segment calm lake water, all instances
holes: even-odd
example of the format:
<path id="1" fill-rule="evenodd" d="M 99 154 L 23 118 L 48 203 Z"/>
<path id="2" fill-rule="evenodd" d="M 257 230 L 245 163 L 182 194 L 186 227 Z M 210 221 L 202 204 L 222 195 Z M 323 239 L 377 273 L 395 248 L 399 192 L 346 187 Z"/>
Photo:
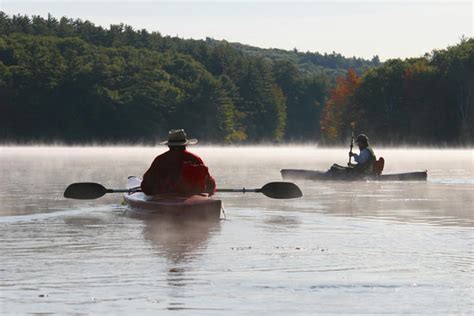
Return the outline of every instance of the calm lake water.
<path id="1" fill-rule="evenodd" d="M 361 314 L 472 315 L 474 311 L 474 150 L 406 149 L 376 148 L 376 154 L 386 159 L 385 173 L 428 170 L 428 182 L 367 182 L 351 183 L 296 181 L 304 193 L 304 198 L 292 200 L 272 200 L 260 194 L 221 193 L 217 196 L 224 202 L 226 219 L 216 223 L 194 225 L 135 219 L 125 216 L 120 194 L 110 194 L 94 201 L 65 200 L 61 195 L 68 184 L 81 181 L 98 182 L 109 188 L 124 188 L 128 175 L 142 175 L 156 155 L 164 151 L 163 147 L 98 147 L 78 148 L 56 147 L 0 147 L 0 314 L 86 313 L 91 314 L 181 314 L 204 315 L 241 314 L 255 315 L 318 314 Z M 347 149 L 323 149 L 315 147 L 253 147 L 231 148 L 205 147 L 199 145 L 190 149 L 203 157 L 220 188 L 258 188 L 270 181 L 281 181 L 279 171 L 282 167 L 325 170 L 334 162 L 343 164 L 347 163 Z"/>

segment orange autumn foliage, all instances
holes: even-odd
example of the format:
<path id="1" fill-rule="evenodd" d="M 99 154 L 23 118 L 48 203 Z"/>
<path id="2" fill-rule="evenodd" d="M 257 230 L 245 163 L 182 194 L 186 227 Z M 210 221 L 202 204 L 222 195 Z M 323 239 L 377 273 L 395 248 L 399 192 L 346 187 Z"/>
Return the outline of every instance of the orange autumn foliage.
<path id="1" fill-rule="evenodd" d="M 345 130 L 350 128 L 350 124 L 353 120 L 353 116 L 351 113 L 354 109 L 354 94 L 361 83 L 361 78 L 356 74 L 354 70 L 349 69 L 346 75 L 338 78 L 336 82 L 336 86 L 330 91 L 330 95 L 327 101 L 323 111 L 320 123 L 323 136 L 330 142 L 339 141 L 343 140 Z"/>

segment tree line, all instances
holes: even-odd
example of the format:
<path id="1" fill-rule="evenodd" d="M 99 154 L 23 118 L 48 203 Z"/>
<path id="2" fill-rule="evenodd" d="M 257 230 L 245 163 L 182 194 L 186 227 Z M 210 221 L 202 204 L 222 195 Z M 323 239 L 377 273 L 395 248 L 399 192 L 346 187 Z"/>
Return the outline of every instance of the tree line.
<path id="1" fill-rule="evenodd" d="M 386 61 L 383 65 L 371 69 L 360 75 L 350 69 L 345 76 L 339 78 L 335 86 L 331 89 L 322 114 L 321 125 L 323 138 L 328 142 L 340 142 L 346 139 L 351 131 L 351 124 L 355 123 L 357 131 L 364 131 L 385 143 L 400 144 L 423 144 L 468 145 L 474 143 L 474 38 L 463 38 L 460 43 L 447 49 L 437 50 L 420 58 L 396 59 Z"/>
<path id="2" fill-rule="evenodd" d="M 17 15 L 11 17 L 0 11 L 0 142 L 58 141 L 70 143 L 93 142 L 152 142 L 162 138 L 170 128 L 184 127 L 191 135 L 210 142 L 321 141 L 333 144 L 347 139 L 349 123 L 356 121 L 359 129 L 375 135 L 381 141 L 397 139 L 401 142 L 432 141 L 436 139 L 472 142 L 472 40 L 464 40 L 461 44 L 419 59 L 393 60 L 380 64 L 376 56 L 370 61 L 331 54 L 288 52 L 280 50 L 263 50 L 235 43 L 210 40 L 185 40 L 118 24 L 106 29 L 86 21 L 61 18 Z M 438 120 L 431 126 L 428 120 Z"/>
<path id="3" fill-rule="evenodd" d="M 109 29 L 98 27 L 87 21 L 48 17 L 9 16 L 0 13 L 0 128 L 0 140 L 5 141 L 54 141 L 76 142 L 99 141 L 152 141 L 163 136 L 170 128 L 185 127 L 191 135 L 213 142 L 251 142 L 317 139 L 320 133 L 319 118 L 329 84 L 324 75 L 303 73 L 293 63 L 283 60 L 271 60 L 263 56 L 249 56 L 225 43 L 211 46 L 204 41 L 186 40 L 166 37 L 143 30 L 137 31 L 126 25 L 111 25 Z"/>
<path id="4" fill-rule="evenodd" d="M 352 69 L 358 73 L 362 73 L 369 69 L 380 65 L 379 57 L 376 54 L 370 61 L 365 59 L 355 57 L 347 58 L 336 52 L 322 54 L 317 52 L 299 52 L 296 48 L 290 51 L 286 50 L 273 48 L 269 49 L 264 49 L 238 43 L 229 43 L 232 47 L 247 54 L 257 56 L 264 56 L 271 60 L 287 60 L 294 64 L 304 73 L 310 74 L 315 73 L 322 73 L 328 77 L 332 84 L 335 82 L 336 78 L 344 75 L 348 69 Z M 218 41 L 207 37 L 206 42 L 211 45 L 222 43 L 227 43 L 224 41 Z"/>

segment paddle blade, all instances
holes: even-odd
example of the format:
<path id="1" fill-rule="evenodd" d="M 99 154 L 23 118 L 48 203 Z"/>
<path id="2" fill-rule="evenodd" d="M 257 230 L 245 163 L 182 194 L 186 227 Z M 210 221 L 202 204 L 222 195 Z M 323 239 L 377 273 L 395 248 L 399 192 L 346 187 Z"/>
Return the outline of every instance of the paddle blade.
<path id="1" fill-rule="evenodd" d="M 302 192 L 296 184 L 289 182 L 271 182 L 266 184 L 260 189 L 258 191 L 271 198 L 278 199 L 285 199 L 298 198 L 303 196 Z"/>
<path id="2" fill-rule="evenodd" d="M 74 199 L 95 199 L 101 197 L 107 193 L 107 189 L 101 185 L 97 183 L 82 182 L 84 183 L 74 183 L 68 186 L 64 193 L 64 197 Z"/>

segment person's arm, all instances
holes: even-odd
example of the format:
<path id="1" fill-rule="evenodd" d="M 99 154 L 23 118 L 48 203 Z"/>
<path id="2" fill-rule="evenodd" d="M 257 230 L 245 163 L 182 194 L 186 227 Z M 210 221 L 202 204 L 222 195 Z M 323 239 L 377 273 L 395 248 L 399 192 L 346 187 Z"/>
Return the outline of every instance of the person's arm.
<path id="1" fill-rule="evenodd" d="M 216 192 L 216 184 L 214 178 L 210 175 L 209 171 L 207 172 L 205 188 L 205 193 L 207 193 L 211 196 L 212 195 Z M 185 151 L 189 154 L 188 157 L 192 163 L 202 165 L 206 167 L 207 168 L 202 159 L 198 156 L 197 155 L 187 151 Z"/>
<path id="2" fill-rule="evenodd" d="M 208 175 L 206 181 L 206 193 L 208 193 L 211 197 L 216 191 L 216 184 L 214 179 L 208 172 Z"/>
<path id="3" fill-rule="evenodd" d="M 354 155 L 354 160 L 359 164 L 363 164 L 369 160 L 370 156 L 369 151 L 366 149 L 365 149 L 361 151 L 359 155 L 355 154 Z"/>
<path id="4" fill-rule="evenodd" d="M 154 192 L 154 188 L 155 178 L 156 180 L 158 176 L 159 177 L 157 165 L 159 163 L 158 160 L 159 160 L 157 156 L 153 162 L 150 167 L 145 173 L 142 180 L 141 185 L 141 191 L 148 195 L 152 195 L 156 192 Z"/>
<path id="5" fill-rule="evenodd" d="M 206 188 L 205 192 L 209 194 L 211 197 L 216 191 L 216 185 L 215 180 L 210 174 L 208 170 L 206 180 Z M 207 167 L 204 163 L 202 159 L 198 156 L 196 154 L 195 158 L 197 159 L 197 163 Z"/>

